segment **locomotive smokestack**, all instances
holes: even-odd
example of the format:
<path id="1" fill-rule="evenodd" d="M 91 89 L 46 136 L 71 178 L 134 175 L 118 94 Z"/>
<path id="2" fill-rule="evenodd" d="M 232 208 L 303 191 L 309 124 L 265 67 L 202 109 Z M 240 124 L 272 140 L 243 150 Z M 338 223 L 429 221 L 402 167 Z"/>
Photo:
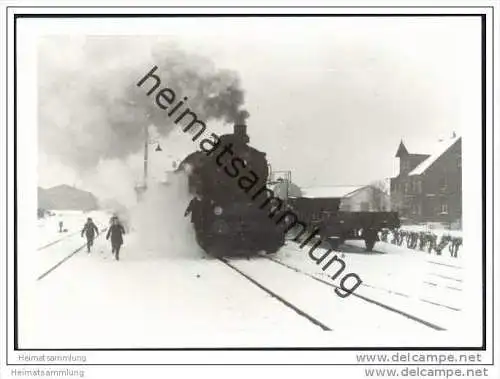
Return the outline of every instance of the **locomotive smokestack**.
<path id="1" fill-rule="evenodd" d="M 247 125 L 245 124 L 235 124 L 234 127 L 234 134 L 239 137 L 243 137 L 247 136 Z"/>
<path id="2" fill-rule="evenodd" d="M 249 141 L 249 137 L 247 133 L 247 126 L 244 124 L 235 124 L 234 127 L 234 136 L 235 136 L 237 140 L 241 141 L 244 143 L 248 143 Z"/>
<path id="3" fill-rule="evenodd" d="M 236 125 L 242 125 L 246 124 L 246 120 L 249 116 L 249 112 L 245 110 L 242 110 L 238 111 L 234 120 Z"/>
<path id="4" fill-rule="evenodd" d="M 249 114 L 247 111 L 243 110 L 238 112 L 238 115 L 236 121 L 234 125 L 234 135 L 239 139 L 245 141 L 245 143 L 249 142 L 249 138 L 247 132 L 247 126 L 245 120 L 248 118 Z"/>

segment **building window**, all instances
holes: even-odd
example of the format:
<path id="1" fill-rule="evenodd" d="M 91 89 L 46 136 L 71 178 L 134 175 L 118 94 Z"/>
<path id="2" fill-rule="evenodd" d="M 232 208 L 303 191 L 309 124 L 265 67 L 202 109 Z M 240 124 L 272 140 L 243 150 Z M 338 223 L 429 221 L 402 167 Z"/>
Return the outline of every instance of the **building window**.
<path id="1" fill-rule="evenodd" d="M 417 203 L 413 203 L 411 208 L 412 210 L 412 214 L 419 215 L 421 215 L 421 204 Z"/>
<path id="2" fill-rule="evenodd" d="M 412 182 L 412 189 L 413 193 L 420 193 L 422 192 L 421 187 L 421 180 L 417 178 L 414 178 Z"/>
<path id="3" fill-rule="evenodd" d="M 448 204 L 446 202 L 442 202 L 444 203 L 441 203 L 441 214 L 448 214 Z"/>
<path id="4" fill-rule="evenodd" d="M 461 168 L 461 162 L 462 164 L 461 160 L 461 156 L 459 155 L 457 158 L 457 166 L 460 170 Z"/>
<path id="5" fill-rule="evenodd" d="M 360 203 L 361 210 L 362 212 L 366 212 L 370 211 L 370 206 L 369 202 L 364 201 Z"/>
<path id="6" fill-rule="evenodd" d="M 406 172 L 410 170 L 410 161 L 406 160 L 403 159 L 401 162 L 401 172 Z"/>
<path id="7" fill-rule="evenodd" d="M 440 187 L 441 191 L 446 191 L 447 189 L 447 180 L 446 176 L 443 176 L 440 181 Z"/>
<path id="8" fill-rule="evenodd" d="M 404 184 L 404 192 L 406 195 L 409 191 L 409 183 L 407 182 L 405 183 Z"/>

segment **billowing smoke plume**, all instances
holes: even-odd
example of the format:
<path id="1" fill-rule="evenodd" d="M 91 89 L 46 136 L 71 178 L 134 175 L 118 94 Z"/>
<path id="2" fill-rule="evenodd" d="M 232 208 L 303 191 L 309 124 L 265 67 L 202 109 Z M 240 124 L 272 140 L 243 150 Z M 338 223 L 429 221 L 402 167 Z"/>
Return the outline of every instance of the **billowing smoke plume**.
<path id="1" fill-rule="evenodd" d="M 156 65 L 159 69 L 155 72 L 162 80 L 161 88 L 168 87 L 174 90 L 179 100 L 186 95 L 188 99 L 186 104 L 203 121 L 217 120 L 232 123 L 247 117 L 248 113 L 242 109 L 244 96 L 238 75 L 232 71 L 219 69 L 208 59 L 184 52 L 171 45 L 167 45 L 151 37 L 114 37 L 73 38 L 51 37 L 41 41 L 39 48 L 39 143 L 42 150 L 82 173 L 96 168 L 101 160 L 112 159 L 123 159 L 142 148 L 144 141 L 144 128 L 148 125 L 155 125 L 160 135 L 165 136 L 176 126 L 171 118 L 155 104 L 153 96 L 147 98 L 145 89 L 137 87 L 136 83 Z"/>

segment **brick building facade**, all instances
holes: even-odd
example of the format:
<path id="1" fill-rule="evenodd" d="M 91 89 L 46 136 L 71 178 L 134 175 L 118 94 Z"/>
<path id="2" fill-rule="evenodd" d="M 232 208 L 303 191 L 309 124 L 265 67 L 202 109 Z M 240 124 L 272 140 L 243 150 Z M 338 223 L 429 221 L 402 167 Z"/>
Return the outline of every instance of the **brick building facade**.
<path id="1" fill-rule="evenodd" d="M 409 153 L 402 140 L 395 156 L 399 159 L 399 174 L 391 180 L 391 198 L 392 208 L 398 211 L 403 222 L 437 222 L 449 224 L 457 223 L 461 226 L 462 208 L 462 177 L 461 154 L 461 138 L 455 136 L 450 139 L 441 141 L 432 154 L 421 154 Z"/>

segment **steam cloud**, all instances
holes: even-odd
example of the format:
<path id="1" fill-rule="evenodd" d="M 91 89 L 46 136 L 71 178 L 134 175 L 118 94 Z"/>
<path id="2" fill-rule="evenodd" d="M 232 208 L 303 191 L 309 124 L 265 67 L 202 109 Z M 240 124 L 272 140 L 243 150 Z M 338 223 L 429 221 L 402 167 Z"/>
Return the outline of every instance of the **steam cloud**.
<path id="1" fill-rule="evenodd" d="M 155 64 L 160 68 L 157 72 L 162 81 L 162 86 L 172 88 L 179 97 L 188 96 L 187 106 L 206 122 L 216 120 L 232 123 L 244 120 L 249 114 L 243 109 L 244 95 L 238 75 L 234 71 L 217 69 L 211 61 L 203 57 L 189 54 L 172 45 L 164 43 L 152 37 L 114 37 L 48 37 L 40 41 L 38 74 L 39 82 L 39 147 L 81 173 L 95 169 L 102 160 L 117 159 L 121 160 L 140 150 L 144 142 L 144 126 L 155 125 L 160 136 L 166 136 L 176 126 L 168 116 L 157 107 L 152 98 L 148 97 L 136 84 Z"/>
<path id="2" fill-rule="evenodd" d="M 137 236 L 128 238 L 127 259 L 136 259 L 167 258 L 172 259 L 179 258 L 183 259 L 198 258 L 203 255 L 202 250 L 196 245 L 194 231 L 190 222 L 190 217 L 185 217 L 184 213 L 191 198 L 187 190 L 187 177 L 181 173 L 177 173 L 171 176 L 168 186 L 155 184 L 151 185 L 140 203 L 132 207 L 129 212 L 120 215 L 121 220 L 125 219 L 129 230 Z"/>

